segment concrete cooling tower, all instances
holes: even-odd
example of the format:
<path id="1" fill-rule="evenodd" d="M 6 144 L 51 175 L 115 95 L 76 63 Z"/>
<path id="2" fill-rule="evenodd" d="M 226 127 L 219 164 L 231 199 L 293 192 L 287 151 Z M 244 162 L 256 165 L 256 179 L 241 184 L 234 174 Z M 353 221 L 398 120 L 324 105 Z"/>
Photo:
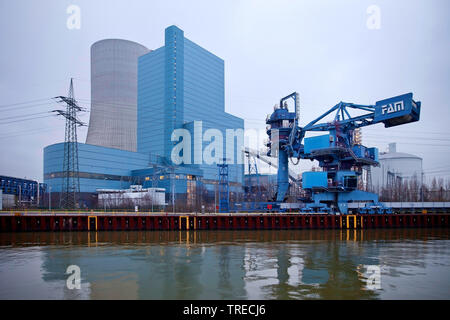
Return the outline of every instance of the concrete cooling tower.
<path id="1" fill-rule="evenodd" d="M 91 47 L 91 111 L 88 131 L 86 140 L 86 144 L 96 145 L 130 151 L 136 151 L 137 117 L 137 71 L 138 57 L 149 52 L 147 48 L 135 42 L 117 39 L 106 39 L 94 43 Z"/>

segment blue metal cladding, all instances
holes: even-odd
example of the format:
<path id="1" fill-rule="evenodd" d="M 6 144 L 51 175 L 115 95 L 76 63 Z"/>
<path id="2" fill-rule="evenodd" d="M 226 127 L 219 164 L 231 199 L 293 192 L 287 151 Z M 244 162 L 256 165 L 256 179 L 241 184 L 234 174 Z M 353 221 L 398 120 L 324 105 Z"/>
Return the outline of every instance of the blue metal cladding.
<path id="1" fill-rule="evenodd" d="M 226 142 L 227 130 L 244 129 L 244 120 L 234 116 L 225 112 L 224 87 L 224 61 L 215 55 L 186 38 L 184 39 L 184 122 L 201 121 L 202 130 L 201 131 L 203 136 L 207 129 L 216 129 L 220 131 L 222 135 L 222 157 L 219 154 L 218 158 L 226 157 L 228 158 Z M 230 163 L 228 168 L 229 181 L 243 184 L 244 164 L 237 164 L 241 159 L 241 149 L 237 142 L 243 141 L 243 131 L 242 138 L 233 138 L 234 143 L 232 159 L 227 159 Z M 211 164 L 206 164 L 204 162 L 198 167 L 203 170 L 203 179 L 218 180 L 218 174 L 217 163 Z M 204 141 L 202 147 L 202 153 L 210 143 L 209 141 Z M 194 153 L 192 152 L 192 161 L 194 161 Z M 238 135 L 242 133 L 237 132 Z"/>
<path id="2" fill-rule="evenodd" d="M 132 176 L 139 177 L 140 183 L 145 187 L 153 187 L 153 178 L 156 178 L 156 187 L 165 188 L 167 193 L 171 193 L 172 181 L 175 181 L 175 193 L 179 193 L 181 194 L 186 193 L 187 185 L 187 175 L 190 175 L 198 177 L 202 177 L 202 171 L 198 169 L 182 166 L 175 167 L 173 173 L 170 168 L 168 168 L 162 171 L 158 170 L 154 177 L 153 168 L 149 168 L 134 170 L 132 172 Z M 171 175 L 175 175 L 175 179 L 171 179 Z"/>
<path id="3" fill-rule="evenodd" d="M 367 149 L 369 153 L 370 157 L 371 158 L 375 161 L 378 162 L 379 160 L 379 152 L 378 148 L 374 147 Z"/>
<path id="4" fill-rule="evenodd" d="M 108 180 L 92 179 L 80 178 L 80 192 L 85 193 L 83 192 L 90 193 L 95 193 L 99 189 L 126 189 L 130 187 L 131 183 L 126 180 Z M 44 179 L 48 184 L 47 190 L 54 192 L 61 192 L 62 178 L 48 178 Z"/>
<path id="5" fill-rule="evenodd" d="M 185 124 L 183 127 L 190 131 L 191 137 L 191 166 L 200 168 L 203 172 L 204 179 L 218 180 L 217 162 L 210 164 L 206 164 L 204 156 L 209 155 L 205 149 L 214 141 L 205 141 L 205 132 L 211 129 L 215 129 L 217 133 L 221 135 L 221 140 L 222 148 L 215 150 L 217 153 L 212 155 L 221 163 L 223 157 L 226 157 L 229 164 L 229 180 L 233 182 L 243 183 L 243 177 L 244 167 L 241 152 L 242 143 L 244 139 L 243 134 L 243 130 L 235 130 L 243 128 L 243 121 L 240 119 L 222 112 L 223 121 L 219 123 L 206 120 L 199 120 Z M 228 153 L 227 144 L 228 142 L 230 147 L 234 148 Z M 201 160 L 201 163 L 195 164 L 197 160 Z M 227 133 L 229 136 L 227 142 Z M 193 140 L 197 139 L 197 143 Z M 203 143 L 198 143 L 198 140 Z"/>
<path id="6" fill-rule="evenodd" d="M 277 179 L 277 183 L 279 192 L 278 192 L 276 200 L 280 202 L 284 201 L 284 197 L 289 187 L 289 179 L 288 181 L 289 171 L 288 167 L 289 161 L 287 151 L 280 148 L 279 149 L 279 154 L 278 159 L 279 161 Z"/>
<path id="7" fill-rule="evenodd" d="M 36 200 L 38 195 L 41 197 L 46 190 L 46 185 L 42 183 L 38 183 L 37 181 L 25 179 L 6 176 L 0 176 L 0 188 L 4 194 L 11 194 L 16 195 L 21 197 L 21 200 Z"/>
<path id="8" fill-rule="evenodd" d="M 313 150 L 322 149 L 331 147 L 330 140 L 330 135 L 328 134 L 324 135 L 306 138 L 304 140 L 304 151 L 305 153 L 309 153 Z"/>
<path id="9" fill-rule="evenodd" d="M 209 119 L 213 121 L 222 121 L 222 115 L 225 110 L 224 101 L 224 61 L 218 57 L 186 38 L 184 40 L 184 50 L 185 54 L 184 61 L 184 76 L 185 98 L 184 96 L 185 121 L 191 121 L 201 119 Z"/>
<path id="10" fill-rule="evenodd" d="M 378 149 L 373 147 L 374 148 L 368 148 L 362 145 L 354 145 L 352 148 L 353 153 L 357 156 L 355 157 L 362 158 L 371 159 L 375 161 L 378 161 Z"/>
<path id="11" fill-rule="evenodd" d="M 415 102 L 412 98 L 413 94 L 411 93 L 406 94 L 383 100 L 376 102 L 375 109 L 375 114 L 374 121 L 379 122 L 383 122 L 385 125 L 385 127 L 390 127 L 406 123 L 418 121 L 420 116 L 420 110 L 421 102 Z"/>
<path id="12" fill-rule="evenodd" d="M 353 171 L 337 171 L 336 174 L 336 180 L 340 182 L 343 182 L 343 179 L 346 177 L 356 177 L 356 173 Z"/>
<path id="13" fill-rule="evenodd" d="M 354 153 L 358 158 L 362 158 L 366 156 L 366 147 L 361 145 L 356 145 L 352 147 L 353 154 Z"/>
<path id="14" fill-rule="evenodd" d="M 302 186 L 304 189 L 319 188 L 317 187 L 326 188 L 328 185 L 327 176 L 327 172 L 304 172 L 302 175 Z"/>
<path id="15" fill-rule="evenodd" d="M 141 153 L 151 153 L 157 155 L 164 156 L 165 142 L 166 142 L 164 133 L 166 120 L 164 108 L 165 104 L 165 96 L 164 92 L 165 84 L 165 48 L 162 47 L 140 57 L 138 61 L 138 79 L 137 118 L 137 151 Z"/>
<path id="16" fill-rule="evenodd" d="M 181 128 L 184 122 L 184 88 L 184 32 L 175 26 L 171 26 L 165 29 L 165 104 L 164 106 L 165 122 L 164 134 L 165 148 L 164 156 L 169 160 L 172 148 L 175 144 L 175 142 L 171 142 L 171 136 L 174 130 L 178 128 Z"/>
<path id="17" fill-rule="evenodd" d="M 99 188 L 125 188 L 129 186 L 129 178 L 131 175 L 131 170 L 142 168 L 148 166 L 148 156 L 144 154 L 116 149 L 78 143 L 80 182 L 80 192 L 94 192 Z M 61 192 L 61 180 L 60 176 L 63 168 L 64 148 L 64 143 L 59 143 L 48 146 L 44 148 L 44 181 L 51 188 L 52 192 Z M 84 178 L 82 176 L 89 176 L 91 173 L 92 179 Z"/>

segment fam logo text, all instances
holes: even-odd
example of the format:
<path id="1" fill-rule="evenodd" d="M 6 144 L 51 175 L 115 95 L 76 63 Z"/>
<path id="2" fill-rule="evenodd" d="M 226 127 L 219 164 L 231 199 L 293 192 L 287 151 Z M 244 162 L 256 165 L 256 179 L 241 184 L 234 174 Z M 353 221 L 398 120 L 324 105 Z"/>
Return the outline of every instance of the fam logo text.
<path id="1" fill-rule="evenodd" d="M 403 101 L 401 101 L 399 102 L 391 103 L 383 106 L 381 107 L 382 113 L 382 115 L 387 114 L 388 114 L 404 110 L 404 105 Z"/>

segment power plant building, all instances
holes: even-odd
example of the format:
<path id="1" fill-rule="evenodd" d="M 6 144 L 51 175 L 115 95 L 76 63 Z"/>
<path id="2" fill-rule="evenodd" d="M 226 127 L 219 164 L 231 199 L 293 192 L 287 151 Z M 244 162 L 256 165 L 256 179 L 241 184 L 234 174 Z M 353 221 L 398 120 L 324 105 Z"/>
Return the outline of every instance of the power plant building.
<path id="1" fill-rule="evenodd" d="M 191 140 L 190 151 L 191 155 L 183 166 L 187 171 L 200 170 L 203 174 L 203 181 L 210 190 L 217 179 L 217 163 L 226 158 L 229 163 L 229 174 L 232 185 L 242 185 L 244 169 L 241 148 L 243 144 L 243 120 L 225 112 L 224 99 L 224 61 L 196 44 L 185 37 L 183 31 L 173 25 L 165 31 L 165 46 L 148 53 L 139 58 L 138 81 L 138 131 L 137 152 L 159 156 L 172 163 L 172 150 L 180 142 L 171 138 L 176 129 L 185 129 L 189 134 Z M 207 133 L 221 134 L 222 138 L 214 156 L 216 163 L 207 165 L 205 157 L 209 155 L 205 149 L 213 139 Z M 227 152 L 227 128 L 229 134 L 234 133 L 230 140 L 234 152 Z"/>
<path id="2" fill-rule="evenodd" d="M 218 180 L 218 165 L 225 157 L 229 167 L 229 180 L 230 192 L 241 192 L 244 172 L 242 148 L 244 120 L 225 112 L 224 93 L 224 61 L 218 57 L 184 37 L 184 32 L 175 26 L 169 26 L 165 32 L 165 46 L 152 51 L 138 44 L 122 40 L 104 40 L 96 43 L 91 47 L 92 111 L 86 144 L 78 143 L 80 188 L 81 193 L 95 193 L 99 189 L 127 189 L 132 185 L 140 185 L 144 188 L 165 188 L 167 194 L 174 193 L 178 199 L 185 199 L 191 203 L 199 193 L 214 197 Z M 63 174 L 64 142 L 45 147 L 44 152 L 44 180 L 53 192 L 60 192 Z M 134 58 L 137 74 L 135 98 L 132 93 L 134 75 Z M 100 55 L 108 57 L 109 62 L 101 61 Z M 133 117 L 133 100 L 137 106 L 136 113 Z M 179 136 L 178 132 L 187 133 L 191 137 Z M 181 145 L 185 146 L 182 151 L 176 148 Z M 111 98 L 108 92 L 115 92 Z M 174 160 L 174 153 L 179 157 Z M 183 161 L 176 161 L 180 156 Z"/>

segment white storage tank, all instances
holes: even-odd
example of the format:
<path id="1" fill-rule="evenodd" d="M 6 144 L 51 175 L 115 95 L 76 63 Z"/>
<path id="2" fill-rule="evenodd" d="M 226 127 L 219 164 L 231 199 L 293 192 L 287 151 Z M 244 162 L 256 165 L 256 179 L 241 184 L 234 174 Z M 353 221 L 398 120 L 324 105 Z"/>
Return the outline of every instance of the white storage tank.
<path id="1" fill-rule="evenodd" d="M 372 167 L 372 184 L 375 189 L 388 186 L 395 181 L 406 181 L 416 177 L 416 178 L 420 184 L 422 180 L 422 158 L 412 154 L 397 152 L 396 143 L 390 143 L 389 148 L 387 153 L 380 153 L 379 159 L 380 165 L 379 167 Z"/>
<path id="2" fill-rule="evenodd" d="M 149 52 L 147 48 L 135 42 L 117 39 L 106 39 L 94 43 L 91 47 L 91 111 L 86 143 L 101 146 L 131 151 L 136 151 L 137 119 L 137 71 L 138 57 Z"/>

